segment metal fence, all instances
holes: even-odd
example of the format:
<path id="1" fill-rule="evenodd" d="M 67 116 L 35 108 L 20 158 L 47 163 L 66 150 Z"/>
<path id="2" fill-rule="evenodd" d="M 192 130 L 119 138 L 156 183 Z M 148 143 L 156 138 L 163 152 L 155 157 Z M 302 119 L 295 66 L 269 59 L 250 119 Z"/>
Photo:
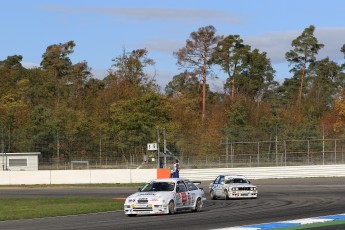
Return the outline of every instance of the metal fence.
<path id="1" fill-rule="evenodd" d="M 308 139 L 306 140 L 284 140 L 248 142 L 232 142 L 222 143 L 222 147 L 218 150 L 212 151 L 208 151 L 209 154 L 183 154 L 183 148 L 180 154 L 176 156 L 180 161 L 181 168 L 189 169 L 206 168 L 266 167 L 277 166 L 291 166 L 314 165 L 341 164 L 345 163 L 345 139 Z M 157 168 L 157 162 L 155 153 L 145 155 L 141 154 L 134 154 L 124 155 L 120 157 L 103 156 L 90 158 L 86 156 L 81 158 L 66 159 L 62 158 L 40 159 L 39 166 L 39 170 L 57 169 L 61 170 L 76 169 L 92 169 L 141 168 Z M 162 167 L 171 167 L 173 158 L 161 158 Z"/>

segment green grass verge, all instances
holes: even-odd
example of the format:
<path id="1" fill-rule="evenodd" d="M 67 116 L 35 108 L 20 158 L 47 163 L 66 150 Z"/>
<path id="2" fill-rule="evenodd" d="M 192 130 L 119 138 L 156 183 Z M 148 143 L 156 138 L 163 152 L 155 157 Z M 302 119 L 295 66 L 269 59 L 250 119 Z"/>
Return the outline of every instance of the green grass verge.
<path id="1" fill-rule="evenodd" d="M 339 225 L 345 224 L 345 220 L 338 220 L 334 221 L 330 221 L 322 223 L 308 224 L 298 226 L 282 228 L 277 228 L 274 230 L 293 230 L 304 229 L 308 229 L 318 227 L 328 226 Z"/>
<path id="2" fill-rule="evenodd" d="M 63 188 L 70 187 L 114 187 L 141 187 L 145 184 L 143 183 L 116 183 L 112 184 L 47 184 L 27 185 L 0 185 L 0 188 L 19 188 L 17 187 L 24 188 L 54 188 L 65 187 Z"/>
<path id="3" fill-rule="evenodd" d="M 92 213 L 111 211 L 119 210 L 123 210 L 124 200 L 114 200 L 110 198 L 77 197 L 48 197 L 46 198 L 0 198 L 0 221 L 7 220 L 28 219 L 33 218 L 52 217 L 57 216 L 70 215 Z"/>

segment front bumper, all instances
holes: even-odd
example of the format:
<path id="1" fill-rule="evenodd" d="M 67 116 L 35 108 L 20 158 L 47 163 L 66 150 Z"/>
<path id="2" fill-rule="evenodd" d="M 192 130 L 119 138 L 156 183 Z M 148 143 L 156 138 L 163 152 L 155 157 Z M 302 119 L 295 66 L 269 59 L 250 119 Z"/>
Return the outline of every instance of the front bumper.
<path id="1" fill-rule="evenodd" d="M 165 214 L 169 213 L 168 205 L 166 204 L 141 204 L 134 203 L 130 204 L 125 204 L 124 207 L 124 211 L 126 215 L 131 214 L 138 214 L 142 215 L 149 214 Z"/>
<path id="2" fill-rule="evenodd" d="M 256 192 L 258 191 L 229 191 L 228 194 L 229 198 L 257 198 L 258 193 Z"/>

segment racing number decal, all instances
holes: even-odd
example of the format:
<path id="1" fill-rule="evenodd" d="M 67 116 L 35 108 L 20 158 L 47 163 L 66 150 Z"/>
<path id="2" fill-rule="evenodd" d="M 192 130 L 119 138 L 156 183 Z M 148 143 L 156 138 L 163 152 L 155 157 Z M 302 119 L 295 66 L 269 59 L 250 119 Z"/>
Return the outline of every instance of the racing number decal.
<path id="1" fill-rule="evenodd" d="M 182 192 L 181 195 L 182 199 L 182 203 L 188 202 L 187 201 L 187 196 L 186 192 Z"/>

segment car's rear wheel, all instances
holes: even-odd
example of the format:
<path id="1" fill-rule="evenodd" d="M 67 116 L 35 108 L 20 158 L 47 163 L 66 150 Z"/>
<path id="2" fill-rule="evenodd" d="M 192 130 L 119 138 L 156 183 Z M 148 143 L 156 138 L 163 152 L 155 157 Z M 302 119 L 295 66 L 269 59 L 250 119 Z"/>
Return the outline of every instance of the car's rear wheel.
<path id="1" fill-rule="evenodd" d="M 169 210 L 169 214 L 174 214 L 175 212 L 175 206 L 174 201 L 171 200 L 168 205 Z"/>
<path id="2" fill-rule="evenodd" d="M 213 190 L 210 191 L 210 196 L 212 200 L 216 200 L 216 197 Z"/>
<path id="3" fill-rule="evenodd" d="M 196 202 L 195 206 L 193 210 L 194 212 L 198 212 L 201 211 L 202 205 L 201 199 L 199 197 Z"/>

